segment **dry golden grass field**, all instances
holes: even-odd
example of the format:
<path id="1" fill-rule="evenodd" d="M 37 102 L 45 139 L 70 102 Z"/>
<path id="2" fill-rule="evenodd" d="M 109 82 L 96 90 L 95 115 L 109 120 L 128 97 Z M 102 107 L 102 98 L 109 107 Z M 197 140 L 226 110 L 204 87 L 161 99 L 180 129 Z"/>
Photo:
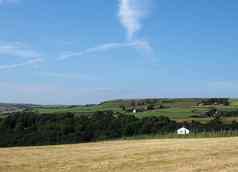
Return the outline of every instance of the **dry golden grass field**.
<path id="1" fill-rule="evenodd" d="M 37 147 L 12 148 L 0 149 L 0 172 L 91 172 L 147 172 L 222 172 L 238 172 L 238 138 L 215 138 L 213 139 L 178 139 L 146 140 L 124 141 L 115 141 L 95 143 L 72 145 Z"/>

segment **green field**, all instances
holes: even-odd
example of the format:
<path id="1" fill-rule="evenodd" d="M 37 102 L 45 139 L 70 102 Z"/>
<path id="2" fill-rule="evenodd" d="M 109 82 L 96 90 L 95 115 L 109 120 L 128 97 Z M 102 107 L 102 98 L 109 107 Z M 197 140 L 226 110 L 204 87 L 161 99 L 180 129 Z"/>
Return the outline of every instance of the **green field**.
<path id="1" fill-rule="evenodd" d="M 231 101 L 231 106 L 238 108 L 238 99 L 234 99 L 232 100 Z"/>
<path id="2" fill-rule="evenodd" d="M 107 111 L 111 110 L 116 112 L 120 112 L 121 110 L 121 109 L 116 107 L 112 107 L 102 106 L 98 105 L 98 106 L 87 107 L 83 106 L 71 107 L 48 107 L 34 108 L 34 111 L 37 111 L 41 113 L 61 113 L 70 112 L 74 113 L 85 112 L 90 112 L 103 111 Z"/>
<path id="3" fill-rule="evenodd" d="M 162 109 L 157 111 L 149 111 L 137 113 L 136 116 L 140 117 L 157 116 L 167 116 L 173 119 L 174 119 L 188 118 L 194 115 L 200 115 L 198 114 L 204 112 L 209 109 L 207 108 L 170 108 L 166 109 Z"/>
<path id="4" fill-rule="evenodd" d="M 71 112 L 92 112 L 110 110 L 117 112 L 122 112 L 122 110 L 121 106 L 123 105 L 129 107 L 132 100 L 118 100 L 116 101 L 109 101 L 102 103 L 98 105 L 84 106 L 48 106 L 43 106 L 39 108 L 34 108 L 34 110 L 38 111 L 41 113 L 50 113 Z M 161 109 L 161 111 L 153 111 L 148 113 L 152 113 L 157 116 L 157 115 L 161 115 L 161 113 L 166 113 L 163 115 L 179 113 L 178 114 L 178 115 L 182 115 L 183 113 L 190 114 L 193 109 L 193 105 L 194 107 L 198 101 L 195 99 L 163 99 L 159 102 L 155 102 L 154 105 L 157 106 L 161 104 L 165 105 L 163 106 L 166 106 L 170 107 L 166 109 Z M 141 105 L 138 107 L 143 107 L 146 105 Z M 143 100 L 137 100 L 139 101 L 137 102 L 141 101 Z M 143 114 L 144 113 L 140 114 L 143 115 Z"/>
<path id="5" fill-rule="evenodd" d="M 187 99 L 153 99 L 123 100 L 117 100 L 104 102 L 100 104 L 96 105 L 74 106 L 44 106 L 32 109 L 35 111 L 42 113 L 64 113 L 68 112 L 77 113 L 91 113 L 99 111 L 109 111 L 120 112 L 125 113 L 129 115 L 135 115 L 140 118 L 144 117 L 159 116 L 166 116 L 174 120 L 181 121 L 192 121 L 192 120 L 196 121 L 205 122 L 210 118 L 198 117 L 203 113 L 214 107 L 220 110 L 225 111 L 231 111 L 238 110 L 238 99 L 231 99 L 229 106 L 218 105 L 210 106 L 198 106 L 198 103 L 203 99 L 190 98 L 192 99 Z M 152 100 L 155 109 L 151 110 L 146 110 L 142 112 L 137 112 L 136 114 L 127 111 L 123 111 L 122 106 L 129 108 L 143 108 L 147 106 L 150 102 Z M 230 117 L 223 120 L 229 122 L 234 120 L 238 120 L 238 118 L 234 117 Z M 139 104 L 135 107 L 131 107 L 132 103 Z M 159 108 L 162 104 L 165 108 Z"/>

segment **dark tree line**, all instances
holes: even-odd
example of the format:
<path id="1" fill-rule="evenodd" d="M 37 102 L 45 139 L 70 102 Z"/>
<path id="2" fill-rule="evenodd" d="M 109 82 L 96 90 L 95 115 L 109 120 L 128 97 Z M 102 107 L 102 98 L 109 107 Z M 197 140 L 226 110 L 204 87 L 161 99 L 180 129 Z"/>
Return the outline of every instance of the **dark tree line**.
<path id="1" fill-rule="evenodd" d="M 216 118 L 229 117 L 238 117 L 238 111 L 237 109 L 229 110 L 220 110 L 215 108 L 211 108 L 210 110 L 201 114 L 202 117 Z"/>
<path id="2" fill-rule="evenodd" d="M 211 99 L 206 99 L 202 100 L 199 104 L 206 105 L 222 105 L 229 106 L 230 102 L 228 98 L 209 98 Z"/>
<path id="3" fill-rule="evenodd" d="M 21 112 L 10 115 L 4 119 L 0 119 L 0 147 L 23 146 L 48 145 L 55 144 L 65 144 L 80 143 L 125 137 L 148 134 L 163 134 L 174 133 L 180 126 L 186 126 L 194 132 L 207 131 L 236 130 L 238 129 L 238 125 L 235 121 L 231 124 L 224 124 L 216 119 L 211 121 L 207 124 L 202 124 L 198 122 L 186 123 L 181 124 L 169 119 L 168 117 L 154 117 L 138 118 L 132 115 L 125 115 L 118 113 L 114 113 L 110 111 L 105 112 L 98 112 L 88 115 L 84 115 L 68 113 L 64 114 L 40 114 L 32 112 Z"/>

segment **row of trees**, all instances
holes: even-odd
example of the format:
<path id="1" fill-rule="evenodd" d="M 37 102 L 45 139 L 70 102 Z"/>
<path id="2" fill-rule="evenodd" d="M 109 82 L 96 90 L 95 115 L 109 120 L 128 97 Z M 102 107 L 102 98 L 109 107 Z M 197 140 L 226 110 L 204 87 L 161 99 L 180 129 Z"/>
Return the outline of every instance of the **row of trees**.
<path id="1" fill-rule="evenodd" d="M 204 105 L 222 105 L 229 106 L 230 102 L 228 98 L 209 98 L 211 99 L 206 99 L 202 100 L 199 104 Z"/>
<path id="2" fill-rule="evenodd" d="M 166 117 L 154 117 L 138 118 L 132 115 L 125 115 L 118 113 L 114 113 L 110 111 L 106 112 L 99 112 L 89 115 L 83 115 L 67 113 L 65 114 L 39 114 L 32 112 L 19 112 L 0 120 L 0 147 L 21 146 L 43 145 L 76 143 L 80 143 L 101 140 L 140 135 L 151 134 L 161 134 L 174 133 L 179 127 L 184 126 L 189 127 L 192 132 L 209 131 L 232 130 L 238 130 L 238 123 L 235 122 L 231 124 L 224 124 L 218 120 L 212 120 L 207 124 L 202 124 L 197 122 L 187 123 L 178 123 Z"/>
<path id="3" fill-rule="evenodd" d="M 206 117 L 219 119 L 225 117 L 237 117 L 238 115 L 238 111 L 237 109 L 227 110 L 220 110 L 216 108 L 211 108 L 210 110 L 201 114 L 201 116 Z"/>

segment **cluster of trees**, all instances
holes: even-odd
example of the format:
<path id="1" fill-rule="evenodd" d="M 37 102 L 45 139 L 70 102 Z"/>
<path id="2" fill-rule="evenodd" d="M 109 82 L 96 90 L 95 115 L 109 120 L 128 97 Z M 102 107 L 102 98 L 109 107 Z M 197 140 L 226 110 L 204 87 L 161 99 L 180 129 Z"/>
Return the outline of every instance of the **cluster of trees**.
<path id="1" fill-rule="evenodd" d="M 222 111 L 223 116 L 226 117 L 237 117 L 238 115 L 238 110 L 231 110 L 229 111 Z"/>
<path id="2" fill-rule="evenodd" d="M 86 115 L 68 113 L 64 114 L 41 114 L 27 111 L 29 112 L 19 112 L 8 116 L 0 121 L 0 147 L 38 145 L 62 144 L 71 143 L 78 143 L 117 138 L 125 136 L 131 136 L 143 134 L 162 133 L 173 132 L 177 126 L 176 122 L 173 121 L 166 117 L 155 117 L 139 119 L 132 115 L 125 115 L 118 113 L 113 113 L 112 111 L 98 112 Z"/>
<path id="3" fill-rule="evenodd" d="M 136 103 L 135 101 L 131 101 L 133 102 L 127 106 L 122 104 L 120 106 L 121 109 L 126 112 L 133 112 L 134 108 L 135 110 L 136 108 L 137 112 L 152 111 L 150 110 L 160 109 L 167 108 L 161 104 L 155 104 L 153 100 L 154 99 L 148 99 L 147 101 L 147 98 L 144 102 L 142 101 Z"/>
<path id="4" fill-rule="evenodd" d="M 79 143 L 110 139 L 140 135 L 151 134 L 163 134 L 174 133 L 179 127 L 184 126 L 189 127 L 193 132 L 205 131 L 238 130 L 238 123 L 234 122 L 231 124 L 224 124 L 220 121 L 216 119 L 211 121 L 207 124 L 202 124 L 198 122 L 186 123 L 178 123 L 175 121 L 171 120 L 167 117 L 154 117 L 138 118 L 132 115 L 125 115 L 118 113 L 114 113 L 110 111 L 99 112 L 89 115 L 84 115 L 68 113 L 64 114 L 40 114 L 33 112 L 20 112 L 10 115 L 4 119 L 0 119 L 0 147 L 21 146 L 45 145 L 58 144 Z"/>
<path id="5" fill-rule="evenodd" d="M 219 119 L 219 118 L 224 117 L 224 113 L 221 111 L 220 111 L 215 108 L 211 108 L 210 110 L 206 112 L 201 114 L 201 116 L 212 118 Z"/>
<path id="6" fill-rule="evenodd" d="M 199 104 L 206 105 L 222 105 L 229 106 L 230 103 L 228 98 L 209 98 L 211 99 L 206 99 L 202 100 Z"/>
<path id="7" fill-rule="evenodd" d="M 216 118 L 229 117 L 237 117 L 238 115 L 238 110 L 234 109 L 235 110 L 220 110 L 216 108 L 211 108 L 210 110 L 206 112 L 201 114 L 201 116 L 212 118 Z"/>
<path id="8" fill-rule="evenodd" d="M 154 104 L 160 103 L 160 99 L 139 99 L 137 100 L 129 100 L 129 102 L 127 104 L 131 106 L 135 106 L 133 107 L 137 106 L 141 106 L 145 105 Z"/>

